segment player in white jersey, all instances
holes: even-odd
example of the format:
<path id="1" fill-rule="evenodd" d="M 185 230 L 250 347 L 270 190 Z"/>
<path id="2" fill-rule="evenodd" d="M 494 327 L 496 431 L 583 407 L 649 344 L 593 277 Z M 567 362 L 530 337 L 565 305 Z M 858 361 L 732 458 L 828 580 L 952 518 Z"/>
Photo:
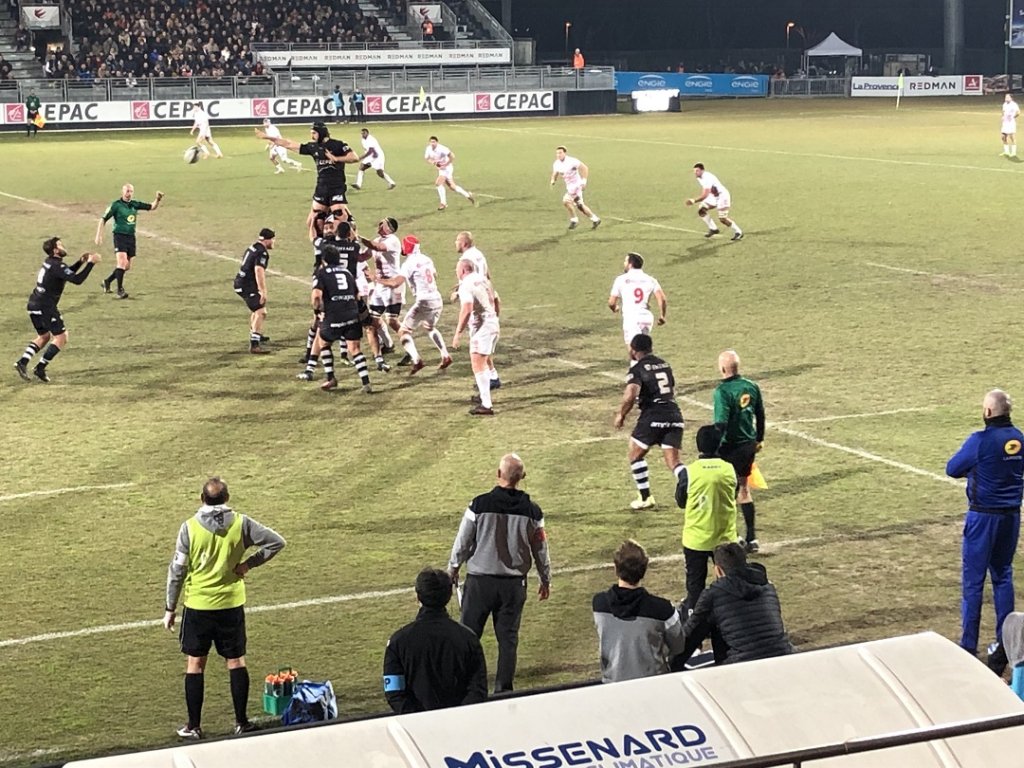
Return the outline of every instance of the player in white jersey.
<path id="1" fill-rule="evenodd" d="M 394 352 L 393 343 L 388 328 L 396 331 L 400 329 L 399 317 L 405 298 L 405 286 L 394 288 L 383 285 L 378 278 L 370 291 L 368 303 L 371 315 L 381 321 L 377 330 L 383 353 Z M 382 280 L 397 277 L 400 271 L 402 244 L 397 236 L 398 222 L 394 217 L 388 217 L 379 222 L 377 230 L 378 237 L 372 240 L 360 238 L 363 245 L 373 251 L 373 256 L 376 275 Z"/>
<path id="2" fill-rule="evenodd" d="M 1010 93 L 1006 93 L 1002 109 L 1002 116 L 1001 135 L 1003 146 L 1003 156 L 1017 157 L 1015 133 L 1016 135 L 1016 123 L 1020 113 L 1020 109 Z"/>
<path id="3" fill-rule="evenodd" d="M 458 262 L 456 271 L 459 283 L 460 314 L 452 340 L 452 349 L 459 349 L 461 333 L 468 327 L 470 336 L 471 365 L 481 402 L 469 411 L 470 415 L 494 415 L 491 391 L 490 367 L 500 332 L 499 316 L 500 304 L 487 277 L 477 271 L 472 261 L 462 258 Z"/>
<path id="4" fill-rule="evenodd" d="M 550 183 L 553 187 L 560 175 L 565 180 L 566 192 L 561 201 L 570 215 L 569 226 L 570 231 L 578 226 L 579 221 L 576 214 L 576 209 L 583 213 L 592 221 L 592 228 L 597 228 L 602 220 L 584 203 L 583 193 L 588 181 L 589 170 L 585 163 L 574 157 L 567 155 L 566 147 L 560 145 L 556 150 L 556 160 L 554 161 Z"/>
<path id="5" fill-rule="evenodd" d="M 222 158 L 223 155 L 218 145 L 213 141 L 209 116 L 206 112 L 201 102 L 195 102 L 193 106 L 194 122 L 190 132 L 190 136 L 195 134 L 196 138 L 195 142 L 203 152 L 204 159 L 210 156 L 209 149 L 213 148 L 216 158 Z"/>
<path id="6" fill-rule="evenodd" d="M 449 148 L 440 144 L 436 136 L 430 136 L 424 155 L 425 161 L 437 168 L 438 173 L 435 183 L 440 200 L 438 210 L 444 210 L 447 206 L 446 188 L 450 189 L 465 197 L 475 205 L 475 199 L 472 193 L 459 186 L 454 179 L 454 155 Z"/>
<path id="7" fill-rule="evenodd" d="M 654 324 L 665 325 L 668 301 L 657 279 L 643 271 L 644 260 L 640 254 L 632 252 L 627 254 L 623 265 L 624 273 L 618 276 L 613 283 L 608 300 L 608 307 L 613 313 L 621 311 L 623 323 L 623 332 L 627 350 L 631 349 L 630 342 L 638 334 L 649 335 Z M 652 296 L 656 299 L 659 310 L 659 316 L 656 321 L 650 309 L 650 303 Z"/>
<path id="8" fill-rule="evenodd" d="M 385 171 L 385 154 L 378 140 L 370 134 L 368 129 L 364 128 L 361 131 L 361 142 L 364 152 L 360 157 L 360 163 L 353 188 L 357 190 L 361 189 L 365 170 L 372 168 L 380 178 L 388 184 L 388 190 L 394 189 L 396 185 L 394 181 Z"/>
<path id="9" fill-rule="evenodd" d="M 440 370 L 444 370 L 453 363 L 441 334 L 436 328 L 443 306 L 443 298 L 437 287 L 437 274 L 433 261 L 421 252 L 418 238 L 409 234 L 402 241 L 402 255 L 406 257 L 396 277 L 379 279 L 379 284 L 396 289 L 407 283 L 412 287 L 414 303 L 407 313 L 399 329 L 400 342 L 412 361 L 410 375 L 414 375 L 426 365 L 416 349 L 412 333 L 418 325 L 428 330 L 428 336 L 441 355 Z"/>
<path id="10" fill-rule="evenodd" d="M 731 197 L 729 192 L 715 175 L 707 171 L 702 163 L 696 163 L 693 167 L 695 176 L 701 187 L 701 193 L 698 197 L 685 200 L 687 207 L 698 205 L 698 215 L 708 228 L 705 238 L 710 238 L 721 233 L 719 229 L 709 215 L 709 211 L 716 209 L 719 221 L 733 230 L 734 234 L 731 240 L 736 241 L 743 239 L 743 233 L 739 226 L 729 216 L 731 204 Z"/>
<path id="11" fill-rule="evenodd" d="M 493 281 L 486 258 L 480 249 L 476 246 L 473 234 L 468 231 L 462 231 L 457 234 L 455 242 L 456 251 L 461 259 L 470 260 L 473 264 L 476 272 L 485 276 L 491 283 L 493 289 Z M 501 388 L 501 381 L 491 358 L 489 365 L 489 374 L 492 390 Z M 452 292 L 451 299 L 453 303 L 458 301 L 459 286 L 457 285 Z M 500 299 L 495 290 L 495 297 L 500 303 Z"/>
<path id="12" fill-rule="evenodd" d="M 282 137 L 280 131 L 269 118 L 264 118 L 263 123 L 263 132 L 267 138 L 268 142 L 268 146 L 269 160 L 275 168 L 275 173 L 285 173 L 282 163 L 290 165 L 297 171 L 302 171 L 302 163 L 289 158 L 287 148 L 275 144 L 273 139 Z"/>

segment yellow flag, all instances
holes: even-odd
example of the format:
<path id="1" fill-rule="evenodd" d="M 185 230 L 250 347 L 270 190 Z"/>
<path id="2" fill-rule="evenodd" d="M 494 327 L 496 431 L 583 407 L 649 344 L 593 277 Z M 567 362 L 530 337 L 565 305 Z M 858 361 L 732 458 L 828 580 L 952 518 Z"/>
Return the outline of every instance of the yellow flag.
<path id="1" fill-rule="evenodd" d="M 748 480 L 749 486 L 754 489 L 767 489 L 768 486 L 763 475 L 755 462 L 751 468 L 751 473 Z"/>
<path id="2" fill-rule="evenodd" d="M 902 71 L 898 76 L 898 91 L 902 91 L 904 87 L 904 75 Z"/>
<path id="3" fill-rule="evenodd" d="M 426 95 L 425 90 L 423 86 L 421 86 L 419 94 L 419 96 L 421 103 L 425 103 L 426 99 Z"/>
<path id="4" fill-rule="evenodd" d="M 38 113 L 33 119 L 32 121 L 37 128 L 42 128 L 45 126 L 46 122 L 41 113 Z"/>

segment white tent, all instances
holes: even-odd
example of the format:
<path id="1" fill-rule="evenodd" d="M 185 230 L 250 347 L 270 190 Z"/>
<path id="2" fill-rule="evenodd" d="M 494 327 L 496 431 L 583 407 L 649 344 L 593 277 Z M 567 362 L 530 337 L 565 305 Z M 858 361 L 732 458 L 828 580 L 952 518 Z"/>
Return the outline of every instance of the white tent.
<path id="1" fill-rule="evenodd" d="M 863 53 L 862 49 L 852 46 L 841 39 L 833 32 L 820 43 L 804 51 L 803 58 L 803 70 L 808 71 L 810 57 L 829 57 L 860 58 Z"/>

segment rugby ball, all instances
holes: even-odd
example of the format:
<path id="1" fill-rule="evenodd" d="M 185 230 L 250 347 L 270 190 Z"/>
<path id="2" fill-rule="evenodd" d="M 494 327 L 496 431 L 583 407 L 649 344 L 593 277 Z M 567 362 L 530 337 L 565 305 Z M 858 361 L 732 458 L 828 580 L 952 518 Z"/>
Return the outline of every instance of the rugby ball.
<path id="1" fill-rule="evenodd" d="M 194 145 L 186 149 L 183 154 L 183 159 L 186 164 L 195 164 L 199 159 L 201 150 L 198 146 Z"/>

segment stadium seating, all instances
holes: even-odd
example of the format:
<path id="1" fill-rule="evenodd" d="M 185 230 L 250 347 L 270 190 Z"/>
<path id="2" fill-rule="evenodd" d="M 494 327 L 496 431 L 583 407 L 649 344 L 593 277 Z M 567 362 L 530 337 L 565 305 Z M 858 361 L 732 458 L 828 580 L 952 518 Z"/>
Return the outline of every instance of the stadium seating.
<path id="1" fill-rule="evenodd" d="M 86 80 L 96 77 L 124 77 L 219 76 L 262 74 L 260 64 L 253 64 L 248 52 L 251 42 L 336 43 L 387 42 L 391 37 L 377 17 L 365 14 L 355 0 L 337 0 L 332 4 L 300 0 L 285 6 L 266 0 L 143 0 L 137 3 L 126 0 L 79 0 L 70 4 L 74 33 L 78 51 L 75 57 L 66 52 L 49 54 L 44 64 L 47 76 L 76 78 Z"/>

